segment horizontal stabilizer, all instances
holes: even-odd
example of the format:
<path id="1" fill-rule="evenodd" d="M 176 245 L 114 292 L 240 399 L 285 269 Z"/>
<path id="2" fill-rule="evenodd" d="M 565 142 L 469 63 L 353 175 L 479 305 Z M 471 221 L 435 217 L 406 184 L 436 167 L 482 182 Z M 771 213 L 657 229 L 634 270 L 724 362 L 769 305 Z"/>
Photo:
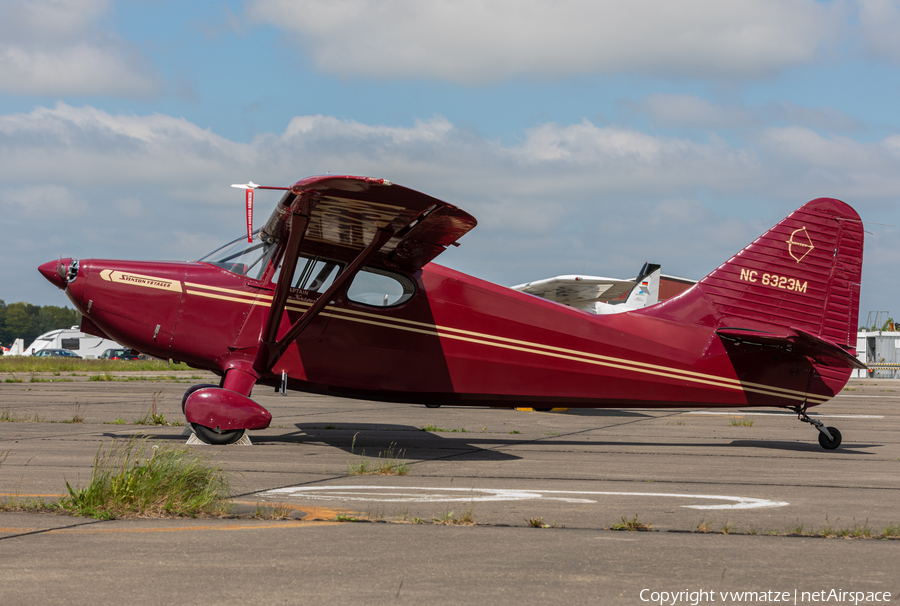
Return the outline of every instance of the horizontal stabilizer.
<path id="1" fill-rule="evenodd" d="M 755 345 L 788 348 L 813 358 L 826 365 L 860 369 L 867 369 L 866 365 L 859 361 L 854 355 L 835 344 L 801 329 L 792 328 L 784 332 L 769 332 L 731 327 L 717 329 L 716 333 L 723 339 L 741 344 L 745 343 Z"/>

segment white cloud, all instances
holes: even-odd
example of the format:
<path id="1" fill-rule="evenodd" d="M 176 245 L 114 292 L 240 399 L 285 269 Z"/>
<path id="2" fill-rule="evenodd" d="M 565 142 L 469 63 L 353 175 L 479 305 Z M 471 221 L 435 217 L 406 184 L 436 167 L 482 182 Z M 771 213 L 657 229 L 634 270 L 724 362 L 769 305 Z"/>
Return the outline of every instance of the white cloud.
<path id="1" fill-rule="evenodd" d="M 378 78 L 424 78 L 479 84 L 525 75 L 556 78 L 577 74 L 627 72 L 679 77 L 718 78 L 759 78 L 818 59 L 823 48 L 832 46 L 840 34 L 846 8 L 840 0 L 824 4 L 813 0 L 688 0 L 610 0 L 605 2 L 520 0 L 438 0 L 427 2 L 412 0 L 253 0 L 245 11 L 250 18 L 289 31 L 288 38 L 301 44 L 320 70 L 345 76 L 362 75 Z"/>
<path id="2" fill-rule="evenodd" d="M 665 127 L 710 130 L 744 129 L 754 127 L 762 127 L 775 123 L 806 126 L 827 132 L 850 132 L 864 130 L 861 124 L 843 112 L 830 107 L 811 108 L 797 105 L 787 101 L 769 102 L 761 106 L 717 103 L 705 98 L 686 94 L 657 93 L 648 95 L 636 102 L 627 99 L 619 102 L 625 110 L 646 114 L 655 124 Z"/>
<path id="3" fill-rule="evenodd" d="M 510 284 L 561 273 L 585 272 L 603 275 L 631 275 L 644 260 L 663 262 L 665 272 L 690 277 L 702 276 L 801 203 L 818 196 L 841 197 L 855 206 L 867 220 L 897 224 L 899 212 L 891 202 L 900 197 L 900 136 L 868 142 L 829 136 L 798 126 L 757 130 L 743 142 L 656 136 L 634 129 L 581 122 L 573 124 L 546 123 L 527 131 L 521 141 L 503 144 L 459 128 L 442 116 L 419 121 L 410 127 L 372 125 L 326 116 L 298 116 L 279 134 L 264 134 L 246 144 L 232 141 L 183 119 L 162 115 L 117 115 L 93 108 L 63 105 L 0 117 L 0 202 L 8 232 L 0 245 L 0 259 L 20 256 L 6 284 L 23 284 L 40 294 L 44 287 L 33 267 L 60 254 L 86 257 L 194 259 L 241 231 L 243 198 L 228 185 L 249 180 L 270 185 L 287 185 L 311 173 L 358 174 L 386 178 L 456 204 L 474 214 L 481 225 L 440 261 L 485 278 Z M 279 195 L 262 191 L 257 198 L 257 222 L 261 222 Z M 35 230 L 60 238 L 49 257 L 44 247 L 34 245 Z M 25 295 L 6 298 L 42 300 Z"/>
<path id="4" fill-rule="evenodd" d="M 897 33 L 900 29 L 900 3 L 896 0 L 857 0 L 859 24 L 862 34 L 864 48 L 869 55 L 893 65 L 900 65 L 900 38 Z"/>
<path id="5" fill-rule="evenodd" d="M 127 97 L 145 97 L 157 93 L 160 87 L 159 76 L 134 47 L 114 34 L 105 31 L 95 23 L 109 10 L 110 0 L 1 0 L 0 5 L 0 92 L 54 96 L 68 95 L 75 96 L 105 95 Z"/>

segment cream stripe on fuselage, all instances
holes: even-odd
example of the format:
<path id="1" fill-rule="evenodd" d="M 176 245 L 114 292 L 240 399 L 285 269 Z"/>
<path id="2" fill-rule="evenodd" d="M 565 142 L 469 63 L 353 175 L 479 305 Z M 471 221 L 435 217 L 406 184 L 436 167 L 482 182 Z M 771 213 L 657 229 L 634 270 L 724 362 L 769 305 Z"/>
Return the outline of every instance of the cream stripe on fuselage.
<path id="1" fill-rule="evenodd" d="M 551 357 L 657 376 L 671 378 L 728 389 L 744 391 L 799 401 L 807 400 L 811 403 L 825 403 L 830 397 L 702 373 L 586 352 L 460 329 L 397 318 L 387 318 L 376 314 L 327 306 L 321 315 L 337 319 L 378 326 L 391 329 L 429 335 Z M 184 282 L 187 286 L 237 294 L 246 298 L 240 298 L 190 290 L 186 293 L 205 297 L 269 307 L 272 296 L 263 294 L 257 295 L 236 290 Z M 304 311 L 313 303 L 289 300 L 285 308 L 295 311 Z M 260 302 L 257 298 L 267 299 Z"/>

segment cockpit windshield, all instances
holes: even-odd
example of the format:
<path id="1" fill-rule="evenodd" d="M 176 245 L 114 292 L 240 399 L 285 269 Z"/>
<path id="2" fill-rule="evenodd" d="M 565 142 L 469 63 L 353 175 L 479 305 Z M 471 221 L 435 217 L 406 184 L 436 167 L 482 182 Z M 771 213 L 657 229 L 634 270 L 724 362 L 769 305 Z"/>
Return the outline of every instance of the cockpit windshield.
<path id="1" fill-rule="evenodd" d="M 254 279 L 261 279 L 272 256 L 277 248 L 277 241 L 262 241 L 258 229 L 253 236 L 253 242 L 248 242 L 245 235 L 205 256 L 199 260 L 222 268 L 228 271 Z"/>

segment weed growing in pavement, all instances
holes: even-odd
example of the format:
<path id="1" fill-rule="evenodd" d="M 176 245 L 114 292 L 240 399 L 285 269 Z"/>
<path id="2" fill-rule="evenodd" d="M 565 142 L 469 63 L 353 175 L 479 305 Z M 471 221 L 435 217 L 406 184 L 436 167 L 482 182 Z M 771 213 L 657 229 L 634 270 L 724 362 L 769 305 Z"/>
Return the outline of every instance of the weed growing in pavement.
<path id="1" fill-rule="evenodd" d="M 63 510 L 74 515 L 105 519 L 127 516 L 170 516 L 179 517 L 223 514 L 226 508 L 223 502 L 228 492 L 228 480 L 222 468 L 211 464 L 208 458 L 188 448 L 155 445 L 151 447 L 145 437 L 134 436 L 126 440 L 102 444 L 95 457 L 91 478 L 87 486 L 75 490 L 67 481 L 68 496 L 62 498 L 59 503 Z"/>
<path id="2" fill-rule="evenodd" d="M 420 429 L 420 431 L 429 432 L 445 432 L 448 431 L 433 424 L 427 424 Z"/>
<path id="3" fill-rule="evenodd" d="M 84 405 L 80 404 L 76 399 L 74 406 L 73 415 L 71 420 L 66 422 L 75 423 L 83 423 L 85 419 L 84 409 Z"/>
<path id="4" fill-rule="evenodd" d="M 454 511 L 447 511 L 442 516 L 432 519 L 432 523 L 438 525 L 448 525 L 471 526 L 476 524 L 474 517 L 474 508 L 470 505 L 467 509 L 461 512 L 459 516 L 454 517 Z"/>
<path id="5" fill-rule="evenodd" d="M 748 427 L 753 426 L 754 422 L 753 418 L 731 417 L 729 423 L 732 426 Z"/>
<path id="6" fill-rule="evenodd" d="M 900 538 L 900 525 L 890 524 L 879 532 L 872 528 L 867 520 L 862 524 L 856 524 L 848 528 L 836 528 L 830 525 L 826 516 L 826 525 L 816 529 L 809 529 L 799 521 L 795 524 L 786 526 L 783 530 L 766 530 L 752 523 L 746 531 L 740 531 L 736 525 L 727 521 L 717 529 L 711 520 L 703 520 L 697 526 L 695 532 L 702 533 L 742 534 L 751 535 L 778 536 L 813 537 L 855 539 L 895 539 Z"/>
<path id="7" fill-rule="evenodd" d="M 640 522 L 636 513 L 631 520 L 628 519 L 624 516 L 622 516 L 621 521 L 609 528 L 610 530 L 625 531 L 648 531 L 652 530 L 652 524 L 648 523 Z"/>
<path id="8" fill-rule="evenodd" d="M 550 528 L 549 524 L 544 523 L 543 517 L 538 518 L 532 518 L 526 519 L 528 526 L 534 528 Z"/>
<path id="9" fill-rule="evenodd" d="M 153 393 L 151 397 L 151 402 L 150 407 L 147 413 L 135 420 L 134 424 L 141 425 L 168 426 L 181 426 L 185 424 L 181 421 L 166 421 L 164 413 L 158 412 L 158 404 L 162 399 L 162 390 Z"/>
<path id="10" fill-rule="evenodd" d="M 707 533 L 712 532 L 712 522 L 704 519 L 699 522 L 697 526 L 696 531 L 702 533 Z"/>
<path id="11" fill-rule="evenodd" d="M 0 414 L 0 422 L 26 422 L 41 423 L 45 422 L 45 418 L 41 417 L 39 413 L 35 413 L 32 417 L 18 415 L 9 409 L 4 409 Z"/>
<path id="12" fill-rule="evenodd" d="M 361 459 L 354 463 L 348 463 L 348 475 L 399 475 L 404 476 L 409 474 L 409 466 L 407 460 L 401 460 L 405 451 L 400 451 L 396 454 L 394 450 L 395 444 L 392 442 L 387 450 L 379 453 L 377 460 L 371 460 L 364 458 L 365 452 L 362 450 Z M 353 444 L 355 447 L 355 440 L 356 436 L 354 436 Z M 350 451 L 353 452 L 353 446 Z"/>
<path id="13" fill-rule="evenodd" d="M 291 511 L 290 507 L 280 504 L 268 505 L 264 505 L 257 503 L 254 513 L 250 517 L 255 519 L 278 520 L 291 519 Z"/>

